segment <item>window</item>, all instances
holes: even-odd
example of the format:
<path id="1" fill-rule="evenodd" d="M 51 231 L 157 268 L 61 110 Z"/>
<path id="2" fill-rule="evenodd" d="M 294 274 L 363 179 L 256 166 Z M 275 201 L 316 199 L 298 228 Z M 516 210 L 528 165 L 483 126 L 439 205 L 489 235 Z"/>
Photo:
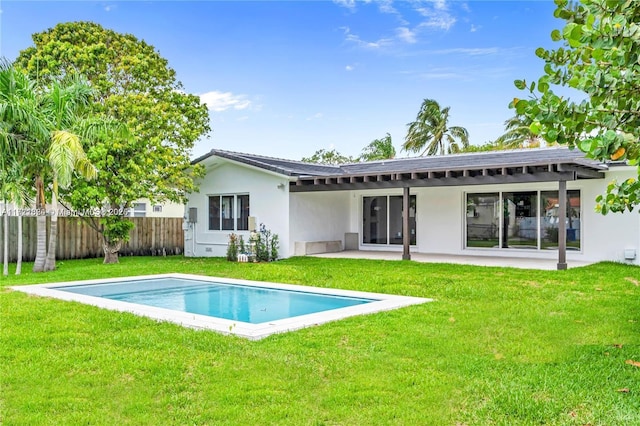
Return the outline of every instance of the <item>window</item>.
<path id="1" fill-rule="evenodd" d="M 133 203 L 133 216 L 136 217 L 145 217 L 146 215 L 146 203 Z"/>
<path id="2" fill-rule="evenodd" d="M 249 206 L 249 195 L 216 195 L 214 196 L 209 196 L 209 230 L 226 230 L 230 231 L 239 230 L 248 230 Z"/>
<path id="3" fill-rule="evenodd" d="M 502 194 L 503 204 L 502 235 L 502 248 L 517 248 L 538 249 L 537 206 L 537 192 L 506 192 Z"/>
<path id="4" fill-rule="evenodd" d="M 540 220 L 541 228 L 541 248 L 558 248 L 558 218 L 559 206 L 558 202 L 559 198 L 558 191 L 543 191 L 541 194 L 541 216 Z M 580 250 L 581 246 L 580 230 L 581 226 L 580 209 L 581 202 L 580 197 L 580 191 L 575 191 L 571 190 L 567 192 L 567 216 L 565 220 L 567 233 L 566 244 L 568 249 Z"/>
<path id="5" fill-rule="evenodd" d="M 403 196 L 376 196 L 374 197 L 363 197 L 363 230 L 362 235 L 364 244 L 392 244 L 403 245 Z M 412 195 L 409 200 L 410 204 L 409 213 L 410 244 L 416 245 L 416 196 Z"/>
<path id="6" fill-rule="evenodd" d="M 500 199 L 498 193 L 488 193 L 486 194 L 467 194 L 467 223 L 466 227 L 467 243 L 467 247 L 499 247 Z"/>
<path id="7" fill-rule="evenodd" d="M 466 197 L 466 247 L 487 247 L 511 249 L 553 249 L 558 247 L 558 191 L 522 191 L 520 192 L 510 192 L 477 194 L 469 193 Z M 567 232 L 567 249 L 580 250 L 580 190 L 567 191 L 567 215 L 565 219 Z"/>
<path id="8" fill-rule="evenodd" d="M 237 195 L 237 221 L 236 230 L 249 230 L 248 224 L 249 214 L 249 195 Z"/>

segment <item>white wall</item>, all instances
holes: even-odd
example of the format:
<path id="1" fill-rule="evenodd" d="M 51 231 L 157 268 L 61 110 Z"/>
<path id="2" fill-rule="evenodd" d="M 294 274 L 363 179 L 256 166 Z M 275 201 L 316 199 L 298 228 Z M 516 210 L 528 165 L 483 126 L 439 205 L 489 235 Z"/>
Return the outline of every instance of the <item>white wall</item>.
<path id="1" fill-rule="evenodd" d="M 185 205 L 168 201 L 161 203 L 157 203 L 151 204 L 148 199 L 140 199 L 133 202 L 130 212 L 130 216 L 133 216 L 133 203 L 144 203 L 146 207 L 146 213 L 145 217 L 184 217 L 184 206 Z M 162 212 L 154 212 L 154 206 L 158 205 L 162 206 Z"/>
<path id="2" fill-rule="evenodd" d="M 604 180 L 595 181 L 596 185 L 585 185 L 582 194 L 583 205 L 587 206 L 586 201 L 589 201 L 588 208 L 583 207 L 583 226 L 585 230 L 584 253 L 586 259 L 591 260 L 607 259 L 617 261 L 624 261 L 624 249 L 636 249 L 636 259 L 633 263 L 640 265 L 640 215 L 637 207 L 634 212 L 616 213 L 609 213 L 605 216 L 594 211 L 595 199 L 598 195 L 606 193 L 606 187 L 614 178 L 620 182 L 631 177 L 637 178 L 637 169 L 633 167 L 613 167 Z"/>
<path id="3" fill-rule="evenodd" d="M 244 237 L 247 242 L 249 238 L 249 231 L 214 231 L 208 229 L 208 196 L 213 195 L 236 194 L 249 194 L 250 215 L 256 217 L 258 225 L 263 222 L 267 228 L 279 236 L 279 251 L 281 256 L 285 256 L 290 252 L 289 245 L 289 205 L 288 178 L 284 176 L 224 160 L 210 158 L 202 163 L 207 166 L 207 160 L 216 161 L 218 165 L 208 170 L 206 176 L 199 184 L 199 192 L 190 195 L 187 205 L 187 212 L 190 207 L 197 208 L 198 221 L 195 226 L 191 225 L 185 232 L 185 256 L 225 256 L 228 242 L 229 234 L 233 232 Z M 277 188 L 282 183 L 283 189 Z"/>
<path id="4" fill-rule="evenodd" d="M 351 205 L 349 201 L 352 195 L 347 191 L 326 192 L 299 193 L 292 193 L 290 197 L 290 250 L 289 255 L 294 255 L 295 242 L 312 241 L 340 241 L 344 242 L 344 234 L 349 231 Z"/>

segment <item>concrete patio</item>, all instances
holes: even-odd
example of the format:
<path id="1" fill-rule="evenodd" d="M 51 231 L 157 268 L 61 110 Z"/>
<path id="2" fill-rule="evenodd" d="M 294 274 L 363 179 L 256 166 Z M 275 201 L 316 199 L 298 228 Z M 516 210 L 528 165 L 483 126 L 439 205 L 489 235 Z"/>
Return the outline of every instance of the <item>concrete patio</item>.
<path id="1" fill-rule="evenodd" d="M 511 267 L 524 269 L 557 270 L 557 259 L 537 259 L 518 257 L 476 256 L 435 254 L 411 253 L 411 261 L 430 263 L 446 263 L 483 266 Z M 402 252 L 394 251 L 369 251 L 347 250 L 339 252 L 316 254 L 311 256 L 317 257 L 336 258 L 371 259 L 384 260 L 402 260 Z M 592 263 L 568 260 L 568 268 L 582 267 Z"/>

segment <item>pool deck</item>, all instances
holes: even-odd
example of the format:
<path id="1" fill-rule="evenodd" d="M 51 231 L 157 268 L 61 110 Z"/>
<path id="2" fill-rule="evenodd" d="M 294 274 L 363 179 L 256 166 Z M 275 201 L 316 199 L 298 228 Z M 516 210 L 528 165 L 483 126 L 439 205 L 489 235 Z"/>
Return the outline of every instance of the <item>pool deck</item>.
<path id="1" fill-rule="evenodd" d="M 557 259 L 539 259 L 519 257 L 486 256 L 482 255 L 475 256 L 461 255 L 434 254 L 411 253 L 411 261 L 430 263 L 446 263 L 470 265 L 485 266 L 510 267 L 524 269 L 553 270 L 557 270 Z M 380 260 L 402 260 L 402 252 L 394 251 L 369 251 L 347 250 L 339 252 L 316 254 L 311 256 L 316 257 L 335 258 L 369 259 Z M 586 266 L 594 262 L 590 262 L 567 260 L 568 268 L 572 268 Z"/>
<path id="2" fill-rule="evenodd" d="M 215 331 L 224 334 L 231 334 L 252 340 L 258 340 L 277 333 L 292 331 L 354 316 L 376 313 L 424 303 L 432 302 L 432 299 L 390 294 L 386 294 L 278 283 L 262 282 L 216 277 L 174 273 L 166 274 L 53 283 L 9 287 L 10 289 L 33 295 L 83 303 L 101 308 L 122 312 L 127 312 L 161 321 L 171 322 L 190 328 Z M 289 303 L 283 303 L 274 308 L 284 314 L 281 319 L 252 323 L 189 312 L 185 307 L 174 309 L 117 300 L 99 296 L 103 292 L 93 292 L 94 296 L 77 292 L 65 291 L 65 287 L 74 286 L 96 285 L 105 288 L 123 282 L 133 286 L 132 281 L 150 281 L 162 279 L 194 280 L 199 283 L 226 284 L 252 287 L 267 290 L 280 290 L 350 298 L 371 299 L 366 303 L 332 309 L 326 309 L 306 314 L 298 314 Z M 261 294 L 239 300 L 231 300 L 230 304 L 237 306 L 261 303 L 258 307 L 265 306 Z M 219 299 L 206 297 L 191 301 L 200 304 L 219 304 Z"/>

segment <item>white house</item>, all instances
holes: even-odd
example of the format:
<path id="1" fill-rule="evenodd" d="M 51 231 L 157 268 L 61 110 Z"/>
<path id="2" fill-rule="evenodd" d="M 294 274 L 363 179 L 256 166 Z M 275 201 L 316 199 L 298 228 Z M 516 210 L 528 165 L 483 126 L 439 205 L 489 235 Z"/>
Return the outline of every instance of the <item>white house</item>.
<path id="1" fill-rule="evenodd" d="M 639 264 L 640 232 L 640 215 L 637 211 L 604 216 L 594 211 L 596 196 L 605 192 L 609 181 L 637 177 L 637 169 L 621 163 L 601 163 L 586 159 L 582 153 L 564 148 L 545 148 L 398 159 L 335 166 L 321 165 L 234 152 L 215 150 L 195 160 L 206 168 L 206 175 L 200 183 L 200 191 L 191 195 L 187 205 L 185 227 L 185 256 L 225 256 L 229 233 L 236 233 L 248 239 L 250 223 L 262 223 L 280 237 L 280 257 L 346 249 L 396 251 L 406 259 L 413 253 L 558 259 L 558 269 L 565 269 L 568 261 L 592 261 L 609 260 Z"/>
<path id="2" fill-rule="evenodd" d="M 169 201 L 152 203 L 147 199 L 139 199 L 132 203 L 129 212 L 129 216 L 136 217 L 163 217 L 172 218 L 170 217 L 178 218 L 184 216 L 184 205 L 180 203 L 176 203 Z"/>

